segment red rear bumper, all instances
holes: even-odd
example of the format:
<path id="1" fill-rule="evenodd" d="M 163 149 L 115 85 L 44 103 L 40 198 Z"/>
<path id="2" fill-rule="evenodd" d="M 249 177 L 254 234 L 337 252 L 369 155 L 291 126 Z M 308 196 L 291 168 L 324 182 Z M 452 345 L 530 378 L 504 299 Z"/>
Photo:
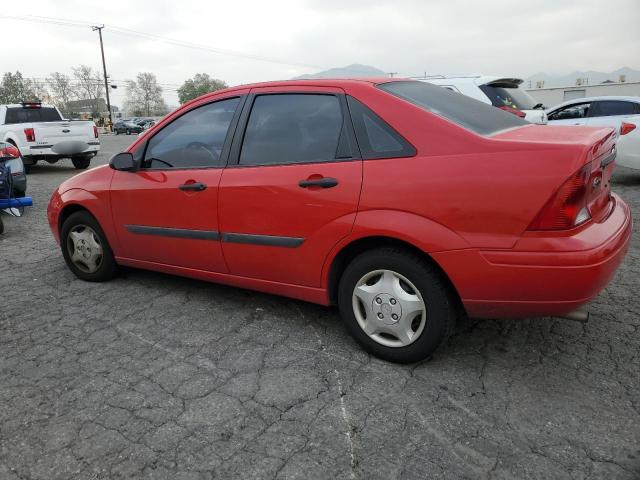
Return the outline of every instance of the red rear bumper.
<path id="1" fill-rule="evenodd" d="M 475 249 L 452 251 L 433 254 L 434 258 L 450 276 L 460 295 L 468 314 L 473 317 L 519 317 L 553 315 L 560 315 L 576 309 L 596 296 L 612 278 L 627 252 L 632 230 L 632 220 L 629 208 L 618 196 L 613 195 L 613 204 L 611 213 L 599 223 L 594 222 L 571 235 L 534 233 L 523 236 L 513 249 L 485 251 Z"/>

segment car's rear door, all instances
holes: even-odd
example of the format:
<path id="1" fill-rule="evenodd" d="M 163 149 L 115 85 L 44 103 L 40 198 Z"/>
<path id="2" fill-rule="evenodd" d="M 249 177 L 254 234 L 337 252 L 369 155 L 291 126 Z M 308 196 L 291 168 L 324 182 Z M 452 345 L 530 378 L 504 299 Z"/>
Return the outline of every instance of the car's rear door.
<path id="1" fill-rule="evenodd" d="M 233 95 L 198 104 L 153 134 L 143 146 L 142 168 L 134 172 L 116 171 L 111 184 L 112 212 L 120 246 L 118 256 L 134 260 L 223 273 L 227 271 L 220 245 L 218 223 L 218 186 L 231 143 L 232 133 L 239 116 L 245 96 L 237 92 Z"/>
<path id="2" fill-rule="evenodd" d="M 309 286 L 320 286 L 322 265 L 331 248 L 351 231 L 357 209 L 362 179 L 362 165 L 355 141 L 344 93 L 340 88 L 304 87 L 253 88 L 244 108 L 234 140 L 228 166 L 223 173 L 220 188 L 219 212 L 223 252 L 231 274 L 246 277 Z"/>
<path id="3" fill-rule="evenodd" d="M 627 118 L 640 114 L 640 104 L 622 100 L 604 100 L 593 102 L 587 122 L 588 126 L 610 126 L 619 128 L 622 121 Z"/>

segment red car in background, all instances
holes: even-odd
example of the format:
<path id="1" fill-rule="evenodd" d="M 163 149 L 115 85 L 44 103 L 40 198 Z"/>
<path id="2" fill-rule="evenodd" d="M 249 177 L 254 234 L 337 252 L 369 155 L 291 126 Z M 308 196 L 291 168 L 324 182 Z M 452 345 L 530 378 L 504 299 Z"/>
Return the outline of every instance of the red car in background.
<path id="1" fill-rule="evenodd" d="M 49 223 L 70 269 L 82 280 L 101 281 L 112 278 L 120 265 L 149 269 L 278 294 L 326 305 L 337 304 L 348 332 L 369 352 L 395 362 L 413 362 L 430 356 L 451 330 L 457 316 L 496 317 L 566 315 L 594 297 L 612 277 L 627 251 L 632 224 L 629 208 L 609 187 L 615 156 L 614 129 L 607 128 L 537 126 L 475 100 L 423 82 L 388 79 L 271 82 L 227 89 L 200 97 L 167 116 L 107 165 L 68 179 L 53 193 L 48 210 Z"/>

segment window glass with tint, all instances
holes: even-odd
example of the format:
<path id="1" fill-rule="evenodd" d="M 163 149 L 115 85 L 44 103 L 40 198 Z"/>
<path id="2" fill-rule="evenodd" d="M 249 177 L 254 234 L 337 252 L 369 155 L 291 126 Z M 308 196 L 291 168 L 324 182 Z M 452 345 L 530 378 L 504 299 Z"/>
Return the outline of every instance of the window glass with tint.
<path id="1" fill-rule="evenodd" d="M 599 101 L 595 103 L 596 109 L 595 107 L 591 116 L 595 116 L 600 117 L 605 116 L 628 115 L 632 115 L 639 113 L 634 103 L 625 101 L 615 101 Z"/>
<path id="2" fill-rule="evenodd" d="M 411 145 L 390 126 L 368 107 L 353 97 L 347 96 L 348 103 L 355 130 L 359 148 L 364 159 L 391 158 L 413 156 L 416 152 L 413 146 Z"/>
<path id="3" fill-rule="evenodd" d="M 486 84 L 479 87 L 487 96 L 491 101 L 493 106 L 498 107 L 505 106 L 521 110 L 529 110 L 533 109 L 536 103 L 530 95 L 523 89 L 519 88 L 519 86 L 514 86 L 488 85 Z"/>
<path id="4" fill-rule="evenodd" d="M 62 119 L 57 110 L 50 107 L 34 108 L 12 107 L 8 107 L 6 113 L 5 124 L 29 123 L 44 122 L 53 122 L 62 120 Z"/>
<path id="5" fill-rule="evenodd" d="M 312 94 L 267 94 L 256 97 L 248 121 L 239 160 L 240 165 L 266 165 L 333 161 L 339 157 L 338 148 L 342 130 L 343 120 L 339 99 L 335 95 Z"/>
<path id="6" fill-rule="evenodd" d="M 179 168 L 212 167 L 221 165 L 221 155 L 228 130 L 239 102 L 239 98 L 232 98 L 198 107 L 184 114 L 162 129 L 149 140 L 145 155 L 144 166 L 148 168 Z"/>
<path id="7" fill-rule="evenodd" d="M 572 105 L 558 110 L 550 114 L 547 118 L 550 120 L 582 119 L 587 117 L 589 111 L 590 105 L 589 103 L 581 103 L 583 104 Z"/>
<path id="8" fill-rule="evenodd" d="M 464 128 L 481 135 L 490 135 L 509 128 L 530 125 L 530 123 L 512 114 L 466 96 L 435 85 L 419 81 L 394 81 L 378 85 L 380 89 L 411 103 L 429 112 L 442 117 Z"/>

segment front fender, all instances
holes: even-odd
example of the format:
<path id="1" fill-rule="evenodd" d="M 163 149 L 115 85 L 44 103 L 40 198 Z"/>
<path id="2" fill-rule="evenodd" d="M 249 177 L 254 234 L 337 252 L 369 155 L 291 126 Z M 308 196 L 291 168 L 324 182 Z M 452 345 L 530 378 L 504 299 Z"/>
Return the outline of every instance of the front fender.
<path id="1" fill-rule="evenodd" d="M 394 210 L 371 210 L 358 213 L 351 233 L 336 244 L 327 257 L 323 266 L 322 277 L 322 287 L 328 288 L 330 268 L 339 252 L 355 241 L 369 237 L 385 237 L 403 241 L 412 245 L 428 254 L 442 251 L 463 249 L 471 247 L 461 236 L 443 225 L 432 220 L 409 212 Z"/>
<path id="2" fill-rule="evenodd" d="M 83 208 L 96 218 L 107 238 L 108 242 L 115 254 L 119 249 L 112 219 L 110 213 L 110 205 L 108 191 L 90 192 L 80 188 L 72 188 L 61 193 L 55 191 L 49 203 L 48 212 L 48 217 L 51 228 L 57 241 L 60 242 L 61 214 L 68 208 Z"/>

